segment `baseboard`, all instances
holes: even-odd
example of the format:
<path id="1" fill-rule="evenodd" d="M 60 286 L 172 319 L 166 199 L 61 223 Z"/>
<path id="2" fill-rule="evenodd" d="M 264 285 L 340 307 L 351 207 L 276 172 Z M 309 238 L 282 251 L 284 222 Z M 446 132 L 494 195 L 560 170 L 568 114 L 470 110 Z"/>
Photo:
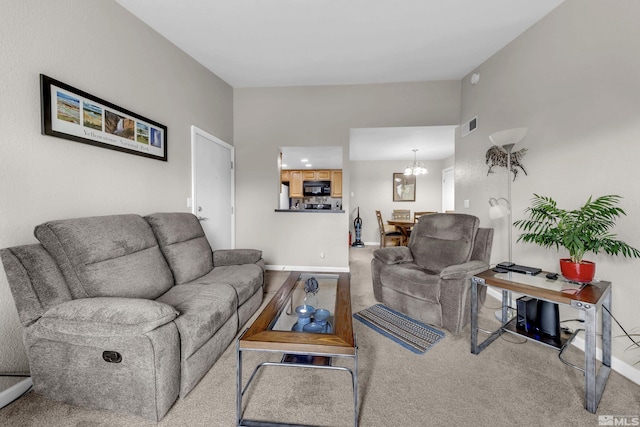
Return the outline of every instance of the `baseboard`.
<path id="1" fill-rule="evenodd" d="M 32 387 L 32 379 L 29 377 L 15 384 L 4 391 L 0 392 L 0 409 L 8 405 L 20 397 Z"/>
<path id="2" fill-rule="evenodd" d="M 613 356 L 611 358 L 611 369 L 617 372 L 635 383 L 640 385 L 640 371 L 627 363 Z M 573 341 L 572 344 L 584 352 L 584 347 L 585 343 L 582 337 L 577 336 Z M 602 350 L 598 347 L 596 351 L 596 356 L 597 360 L 602 361 Z"/>
<path id="3" fill-rule="evenodd" d="M 265 268 L 266 270 L 279 271 L 300 271 L 323 272 L 330 272 L 347 273 L 350 271 L 349 267 L 338 267 L 304 266 L 278 265 L 266 265 Z"/>
<path id="4" fill-rule="evenodd" d="M 366 248 L 367 247 L 371 247 L 380 248 L 380 242 L 378 241 L 374 241 L 376 242 L 363 242 Z M 391 246 L 386 246 L 389 247 Z"/>
<path id="5" fill-rule="evenodd" d="M 617 372 L 635 383 L 640 385 L 640 371 L 627 363 L 612 355 L 611 360 L 611 369 Z M 582 351 L 584 352 L 585 344 L 584 339 L 577 335 L 572 342 L 572 344 Z M 487 294 L 493 297 L 500 301 L 502 297 L 502 293 L 488 286 Z M 602 359 L 602 348 L 596 348 L 596 357 L 600 362 Z"/>

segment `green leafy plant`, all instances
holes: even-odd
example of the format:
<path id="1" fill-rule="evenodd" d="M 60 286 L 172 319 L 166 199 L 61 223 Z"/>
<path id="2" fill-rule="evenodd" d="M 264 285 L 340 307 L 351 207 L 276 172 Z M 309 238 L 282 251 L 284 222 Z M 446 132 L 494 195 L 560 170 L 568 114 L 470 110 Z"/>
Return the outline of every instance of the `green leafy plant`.
<path id="1" fill-rule="evenodd" d="M 519 236 L 518 241 L 533 243 L 547 248 L 554 247 L 558 250 L 562 246 L 569 251 L 571 262 L 580 263 L 585 253 L 590 252 L 596 254 L 602 251 L 611 255 L 617 255 L 621 254 L 626 257 L 640 258 L 640 251 L 624 242 L 616 239 L 616 235 L 609 232 L 615 225 L 616 219 L 626 214 L 623 209 L 617 206 L 622 196 L 614 195 L 606 195 L 592 200 L 591 196 L 581 208 L 573 210 L 558 209 L 556 201 L 551 198 L 534 194 L 531 204 L 525 211 L 529 215 L 529 219 L 518 220 L 512 225 L 525 232 Z"/>

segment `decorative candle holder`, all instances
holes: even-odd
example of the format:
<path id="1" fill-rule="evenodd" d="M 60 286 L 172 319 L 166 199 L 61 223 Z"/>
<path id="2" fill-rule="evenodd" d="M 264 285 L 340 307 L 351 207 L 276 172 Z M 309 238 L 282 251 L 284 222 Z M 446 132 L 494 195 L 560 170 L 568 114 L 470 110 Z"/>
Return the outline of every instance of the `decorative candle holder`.
<path id="1" fill-rule="evenodd" d="M 294 331 L 302 331 L 305 325 L 309 324 L 311 321 L 311 317 L 315 310 L 314 306 L 308 305 L 299 305 L 295 310 L 298 317 L 298 321 L 294 325 L 292 329 Z"/>
<path id="2" fill-rule="evenodd" d="M 329 322 L 327 321 L 330 316 L 330 311 L 325 309 L 316 309 L 313 316 L 314 318 L 314 322 L 320 326 L 320 332 L 325 333 L 329 332 L 328 328 L 330 327 Z"/>

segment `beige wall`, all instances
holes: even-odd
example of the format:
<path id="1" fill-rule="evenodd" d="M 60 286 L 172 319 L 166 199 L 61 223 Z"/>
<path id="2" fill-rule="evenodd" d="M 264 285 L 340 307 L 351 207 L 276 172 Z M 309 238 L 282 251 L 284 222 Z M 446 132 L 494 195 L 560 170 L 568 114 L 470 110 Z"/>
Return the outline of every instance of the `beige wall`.
<path id="1" fill-rule="evenodd" d="M 363 225 L 361 240 L 366 243 L 379 244 L 380 238 L 375 211 L 380 210 L 384 220 L 391 219 L 391 214 L 394 209 L 409 209 L 412 214 L 416 211 L 442 211 L 442 170 L 450 165 L 446 159 L 438 161 L 426 161 L 422 162 L 430 173 L 416 177 L 416 202 L 394 202 L 392 196 L 393 187 L 392 182 L 393 173 L 403 172 L 410 160 L 404 161 L 351 161 L 350 166 L 351 202 L 351 218 L 350 225 L 353 232 L 353 220 L 357 215 L 357 210 L 359 206 Z"/>
<path id="2" fill-rule="evenodd" d="M 0 0 L 0 95 L 0 248 L 37 242 L 33 235 L 33 226 L 48 220 L 81 216 L 120 213 L 148 214 L 157 211 L 187 211 L 186 200 L 190 193 L 190 126 L 194 124 L 233 144 L 233 91 L 230 87 L 111 0 L 85 1 L 81 0 L 23 1 Z M 39 73 L 45 74 L 168 126 L 168 163 L 51 137 L 40 135 Z M 21 339 L 21 328 L 4 273 L 0 273 L 0 370 L 4 372 L 27 371 L 28 367 Z"/>
<path id="3" fill-rule="evenodd" d="M 237 169 L 236 174 L 237 246 L 255 245 L 263 250 L 268 265 L 348 268 L 348 230 L 354 219 L 353 212 L 356 206 L 348 196 L 351 191 L 348 152 L 350 128 L 409 126 L 451 125 L 459 122 L 460 81 L 455 81 L 341 86 L 234 89 L 234 115 Z M 275 213 L 278 179 L 276 161 L 278 146 L 340 146 L 344 147 L 343 202 L 344 214 L 314 213 Z M 375 224 L 370 220 L 367 226 L 371 227 Z M 326 257 L 319 257 L 323 251 Z"/>
<path id="4" fill-rule="evenodd" d="M 534 193 L 554 197 L 561 207 L 577 208 L 591 195 L 618 194 L 624 197 L 622 205 L 628 216 L 619 220 L 615 231 L 619 237 L 636 247 L 640 247 L 640 189 L 638 185 L 640 152 L 640 58 L 638 54 L 640 3 L 631 1 L 568 0 L 537 24 L 476 69 L 481 75 L 478 85 L 471 85 L 468 76 L 462 80 L 462 122 L 478 114 L 478 129 L 468 136 L 456 140 L 456 207 L 465 199 L 470 199 L 471 212 L 479 216 L 483 225 L 492 225 L 496 229 L 492 262 L 507 260 L 507 225 L 505 220 L 488 220 L 488 197 L 505 197 L 507 192 L 506 169 L 487 177 L 484 154 L 491 145 L 487 135 L 508 128 L 524 126 L 530 128 L 527 137 L 515 148 L 526 147 L 530 150 L 523 159 L 528 175 L 520 174 L 513 184 L 513 219 L 520 219 Z M 597 276 L 613 282 L 613 314 L 628 331 L 640 328 L 638 276 L 640 261 L 591 254 L 586 257 L 597 262 Z M 558 258 L 568 254 L 521 243 L 513 243 L 514 260 L 521 264 L 537 266 L 558 272 Z M 614 356 L 632 365 L 640 359 L 640 351 L 624 351 L 630 342 L 625 338 L 613 338 Z M 614 325 L 614 337 L 622 334 L 621 330 Z M 518 234 L 514 229 L 514 241 Z"/>

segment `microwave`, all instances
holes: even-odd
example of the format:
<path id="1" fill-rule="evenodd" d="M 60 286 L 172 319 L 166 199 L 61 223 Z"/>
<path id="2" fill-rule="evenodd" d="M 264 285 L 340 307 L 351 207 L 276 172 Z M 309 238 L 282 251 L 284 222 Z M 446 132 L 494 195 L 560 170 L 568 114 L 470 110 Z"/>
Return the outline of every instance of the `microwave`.
<path id="1" fill-rule="evenodd" d="M 303 181 L 303 196 L 330 196 L 331 192 L 331 185 L 330 181 Z"/>

